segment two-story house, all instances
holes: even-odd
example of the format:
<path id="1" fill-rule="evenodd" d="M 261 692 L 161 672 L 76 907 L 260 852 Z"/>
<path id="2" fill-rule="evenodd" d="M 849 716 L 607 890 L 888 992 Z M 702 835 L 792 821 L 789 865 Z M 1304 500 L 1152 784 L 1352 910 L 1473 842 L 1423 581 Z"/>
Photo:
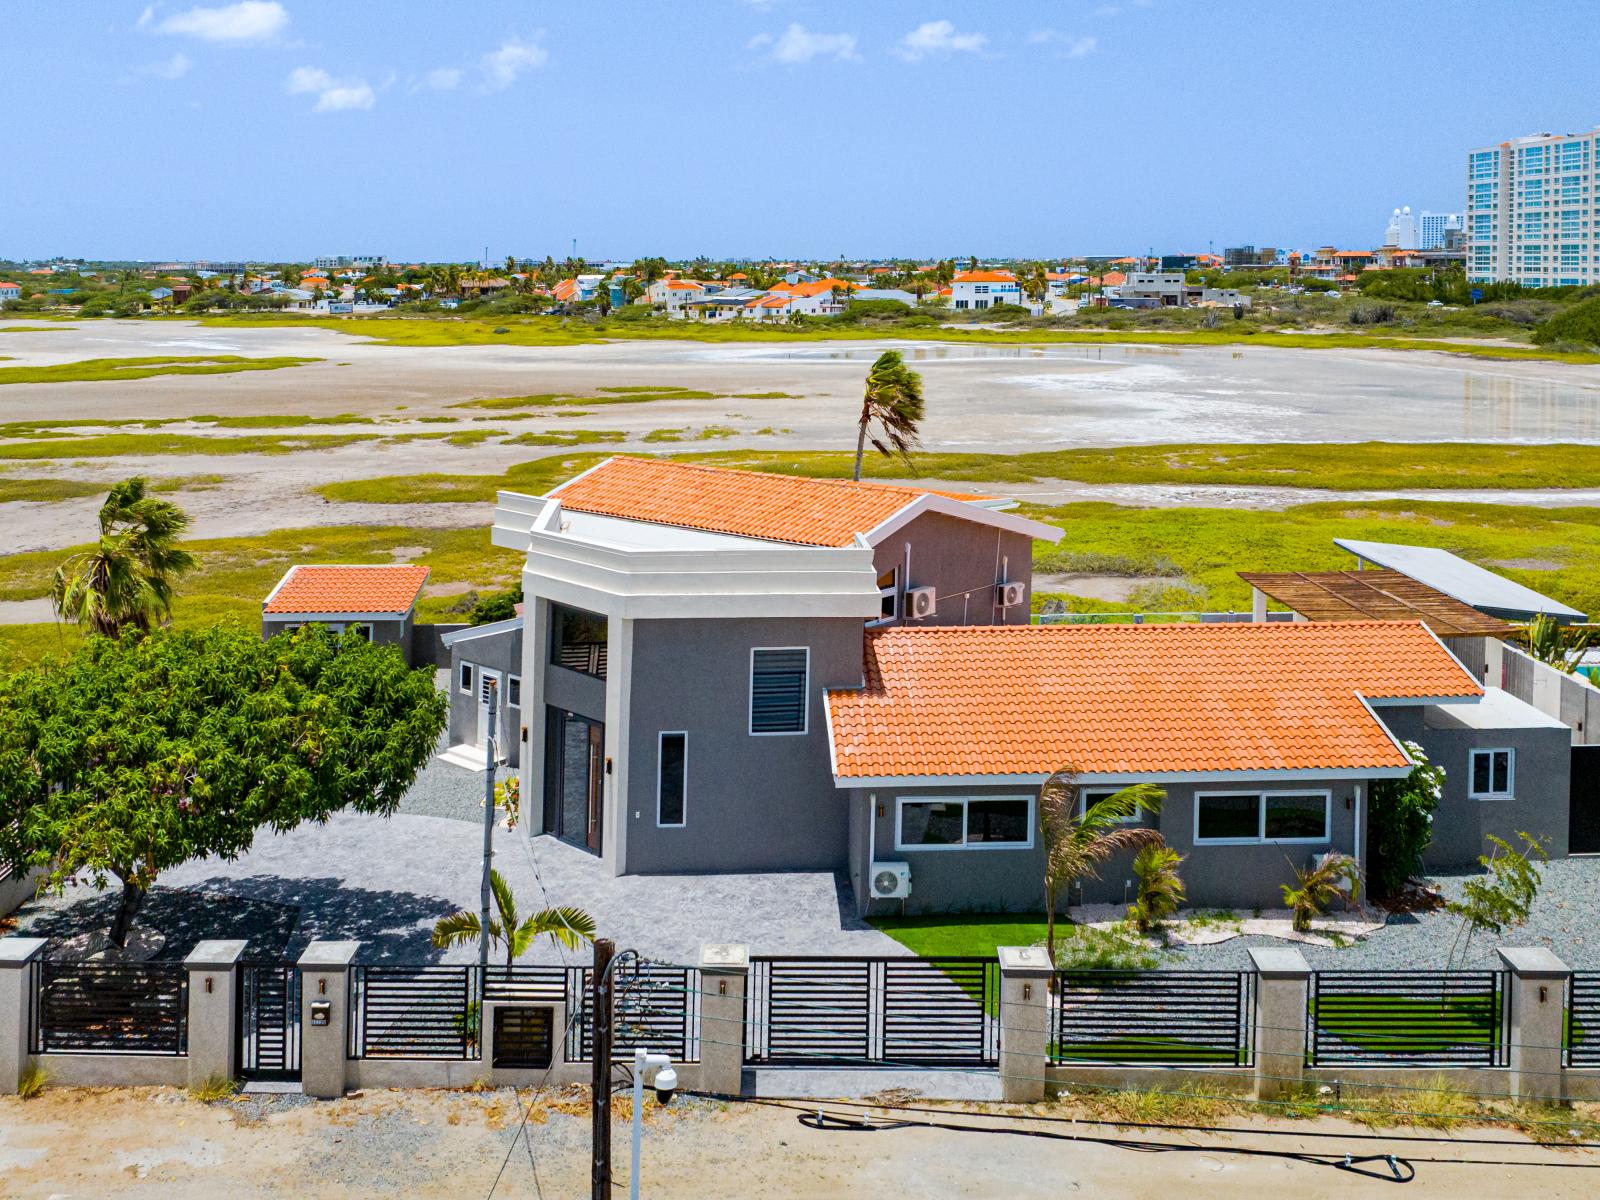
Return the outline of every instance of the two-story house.
<path id="1" fill-rule="evenodd" d="M 986 309 L 998 304 L 1008 304 L 1032 307 L 1023 294 L 1014 274 L 1006 270 L 975 270 L 956 274 L 951 281 L 951 305 L 954 310 Z"/>

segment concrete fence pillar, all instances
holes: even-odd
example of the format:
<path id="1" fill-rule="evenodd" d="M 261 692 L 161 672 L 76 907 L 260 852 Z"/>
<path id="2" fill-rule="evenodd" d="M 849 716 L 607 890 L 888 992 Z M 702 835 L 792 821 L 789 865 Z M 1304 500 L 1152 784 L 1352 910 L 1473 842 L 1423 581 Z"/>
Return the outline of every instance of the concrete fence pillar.
<path id="1" fill-rule="evenodd" d="M 1003 1102 L 1024 1103 L 1040 1101 L 1046 1097 L 1046 1070 L 1049 1062 L 1050 1022 L 1050 982 L 1055 972 L 1047 953 L 1043 947 L 998 947 L 1001 977 L 999 1016 L 1000 1039 L 998 1067 Z"/>
<path id="2" fill-rule="evenodd" d="M 1556 1101 L 1566 1099 L 1562 1048 L 1565 1034 L 1565 991 L 1571 972 L 1567 965 L 1547 948 L 1503 948 L 1497 953 L 1510 974 L 1505 1001 L 1509 1006 L 1509 1094 L 1520 1100 Z"/>
<path id="3" fill-rule="evenodd" d="M 36 963 L 47 943 L 45 938 L 9 937 L 0 939 L 0 1094 L 16 1094 L 30 1054 L 30 1014 Z"/>
<path id="4" fill-rule="evenodd" d="M 206 940 L 197 944 L 183 962 L 188 974 L 188 1081 L 192 1088 L 215 1077 L 232 1078 L 236 1075 L 236 1057 L 239 977 L 237 964 L 248 944 L 242 940 Z"/>
<path id="5" fill-rule="evenodd" d="M 1254 1030 L 1255 1099 L 1270 1099 L 1299 1090 L 1304 1080 L 1309 991 L 1311 971 L 1302 954 L 1296 949 L 1249 949 L 1256 978 Z"/>
<path id="6" fill-rule="evenodd" d="M 700 1090 L 725 1095 L 741 1095 L 743 1087 L 746 1000 L 749 966 L 749 947 L 743 944 L 719 943 L 703 945 L 699 956 L 700 994 Z"/>
<path id="7" fill-rule="evenodd" d="M 361 943 L 357 941 L 312 941 L 298 960 L 302 983 L 301 1022 L 302 1089 L 307 1096 L 324 1099 L 340 1099 L 345 1093 L 350 1022 L 349 1003 L 349 969 Z"/>

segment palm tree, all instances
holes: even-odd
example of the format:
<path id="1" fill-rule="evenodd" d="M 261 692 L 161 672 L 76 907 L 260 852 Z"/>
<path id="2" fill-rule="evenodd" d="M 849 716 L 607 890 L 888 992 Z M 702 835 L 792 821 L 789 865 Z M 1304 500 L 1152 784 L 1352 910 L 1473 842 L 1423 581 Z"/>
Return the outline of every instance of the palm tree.
<path id="1" fill-rule="evenodd" d="M 898 456 L 910 467 L 909 451 L 919 443 L 918 427 L 925 414 L 921 375 L 907 368 L 899 351 L 885 351 L 874 363 L 867 377 L 863 403 L 858 425 L 858 442 L 855 455 L 854 480 L 859 482 L 862 474 L 864 452 L 871 427 L 876 423 L 879 433 L 870 435 L 871 444 L 885 457 Z"/>
<path id="2" fill-rule="evenodd" d="M 100 537 L 95 547 L 70 557 L 59 566 L 52 583 L 51 599 L 59 618 L 87 625 L 95 633 L 116 638 L 126 627 L 147 630 L 156 619 L 170 616 L 174 579 L 195 567 L 194 559 L 176 544 L 190 520 L 178 505 L 146 495 L 146 479 L 136 476 L 113 486 L 99 512 Z"/>
<path id="3" fill-rule="evenodd" d="M 1087 806 L 1082 804 L 1076 769 L 1069 766 L 1056 770 L 1040 788 L 1039 824 L 1046 855 L 1044 884 L 1047 932 L 1047 950 L 1052 964 L 1055 960 L 1055 920 L 1059 896 L 1076 880 L 1098 878 L 1096 868 L 1119 853 L 1164 843 L 1159 832 L 1150 827 L 1125 823 L 1142 813 L 1158 813 L 1165 798 L 1164 790 L 1149 784 L 1133 785 Z"/>
<path id="4" fill-rule="evenodd" d="M 1351 855 L 1335 852 L 1324 855 L 1308 867 L 1292 867 L 1296 883 L 1280 885 L 1285 903 L 1292 911 L 1292 928 L 1298 932 L 1309 932 L 1313 918 L 1321 914 L 1333 901 L 1347 896 L 1352 902 L 1359 898 L 1361 879 L 1360 865 Z"/>
<path id="5" fill-rule="evenodd" d="M 574 950 L 592 942 L 596 929 L 594 917 L 573 905 L 543 909 L 522 920 L 510 888 L 498 871 L 490 870 L 491 890 L 499 919 L 491 918 L 488 931 L 491 944 L 503 946 L 508 968 L 540 937 L 549 937 L 553 943 Z M 439 920 L 433 929 L 432 944 L 439 948 L 478 943 L 482 935 L 481 917 L 478 913 L 463 910 Z"/>
<path id="6" fill-rule="evenodd" d="M 1565 673 L 1572 674 L 1586 651 L 1600 642 L 1600 628 L 1589 626 L 1578 628 L 1564 627 L 1547 614 L 1538 614 L 1521 632 L 1526 642 L 1530 656 Z"/>
<path id="7" fill-rule="evenodd" d="M 1186 887 L 1178 871 L 1184 857 L 1165 844 L 1149 844 L 1140 849 L 1133 859 L 1132 871 L 1140 886 L 1134 902 L 1128 909 L 1128 915 L 1140 932 L 1148 932 L 1178 910 L 1186 897 Z"/>

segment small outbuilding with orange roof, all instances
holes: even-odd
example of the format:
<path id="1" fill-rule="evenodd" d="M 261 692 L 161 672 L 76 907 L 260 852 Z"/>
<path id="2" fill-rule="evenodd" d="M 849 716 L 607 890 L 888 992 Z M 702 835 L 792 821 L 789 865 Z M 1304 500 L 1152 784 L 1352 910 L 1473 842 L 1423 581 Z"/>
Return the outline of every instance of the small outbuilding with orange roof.
<path id="1" fill-rule="evenodd" d="M 354 628 L 373 643 L 398 646 L 407 661 L 412 663 L 415 608 L 431 570 L 427 566 L 415 564 L 314 565 L 291 566 L 263 602 L 263 636 L 267 638 L 308 625 L 319 625 L 338 635 Z"/>

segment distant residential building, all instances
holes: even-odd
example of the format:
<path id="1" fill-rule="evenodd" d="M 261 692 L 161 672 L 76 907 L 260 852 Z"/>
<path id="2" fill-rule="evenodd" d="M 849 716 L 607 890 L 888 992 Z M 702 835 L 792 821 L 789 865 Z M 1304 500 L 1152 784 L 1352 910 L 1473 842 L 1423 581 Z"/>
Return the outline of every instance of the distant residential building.
<path id="1" fill-rule="evenodd" d="M 1416 250 L 1420 248 L 1418 224 L 1409 206 L 1394 209 L 1384 234 L 1383 246 L 1405 250 Z"/>
<path id="2" fill-rule="evenodd" d="M 0 282 L 0 302 L 13 300 L 17 300 L 21 298 L 21 286 L 13 282 Z"/>
<path id="3" fill-rule="evenodd" d="M 319 269 L 326 270 L 346 268 L 352 268 L 365 270 L 383 267 L 387 264 L 387 259 L 379 254 L 370 256 L 338 256 L 320 257 L 313 260 L 313 265 Z"/>
<path id="4" fill-rule="evenodd" d="M 1278 250 L 1272 247 L 1257 247 L 1253 245 L 1225 248 L 1221 262 L 1227 269 L 1250 269 L 1271 267 L 1277 262 Z"/>
<path id="5" fill-rule="evenodd" d="M 651 283 L 645 293 L 645 300 L 654 307 L 662 309 L 670 318 L 683 316 L 684 305 L 693 300 L 704 298 L 708 293 L 705 285 L 699 282 L 674 278 L 664 278 Z"/>
<path id="6" fill-rule="evenodd" d="M 1001 303 L 1022 305 L 1027 303 L 1012 272 L 1000 270 L 963 271 L 952 278 L 952 308 L 956 310 L 985 309 Z"/>
<path id="7" fill-rule="evenodd" d="M 1462 228 L 1462 219 L 1460 213 L 1441 213 L 1424 210 L 1418 216 L 1419 243 L 1417 248 L 1421 250 L 1447 249 L 1448 234 L 1452 231 L 1459 232 Z"/>
<path id="8" fill-rule="evenodd" d="M 912 293 L 903 289 L 881 288 L 860 288 L 851 294 L 850 299 L 863 301 L 876 300 L 892 300 L 913 308 L 917 306 L 917 297 Z"/>
<path id="9" fill-rule="evenodd" d="M 1558 135 L 1544 132 L 1469 151 L 1465 221 L 1468 277 L 1473 282 L 1513 281 L 1530 287 L 1580 285 L 1600 282 L 1600 187 L 1594 180 L 1600 157 L 1600 126 L 1585 133 Z"/>

